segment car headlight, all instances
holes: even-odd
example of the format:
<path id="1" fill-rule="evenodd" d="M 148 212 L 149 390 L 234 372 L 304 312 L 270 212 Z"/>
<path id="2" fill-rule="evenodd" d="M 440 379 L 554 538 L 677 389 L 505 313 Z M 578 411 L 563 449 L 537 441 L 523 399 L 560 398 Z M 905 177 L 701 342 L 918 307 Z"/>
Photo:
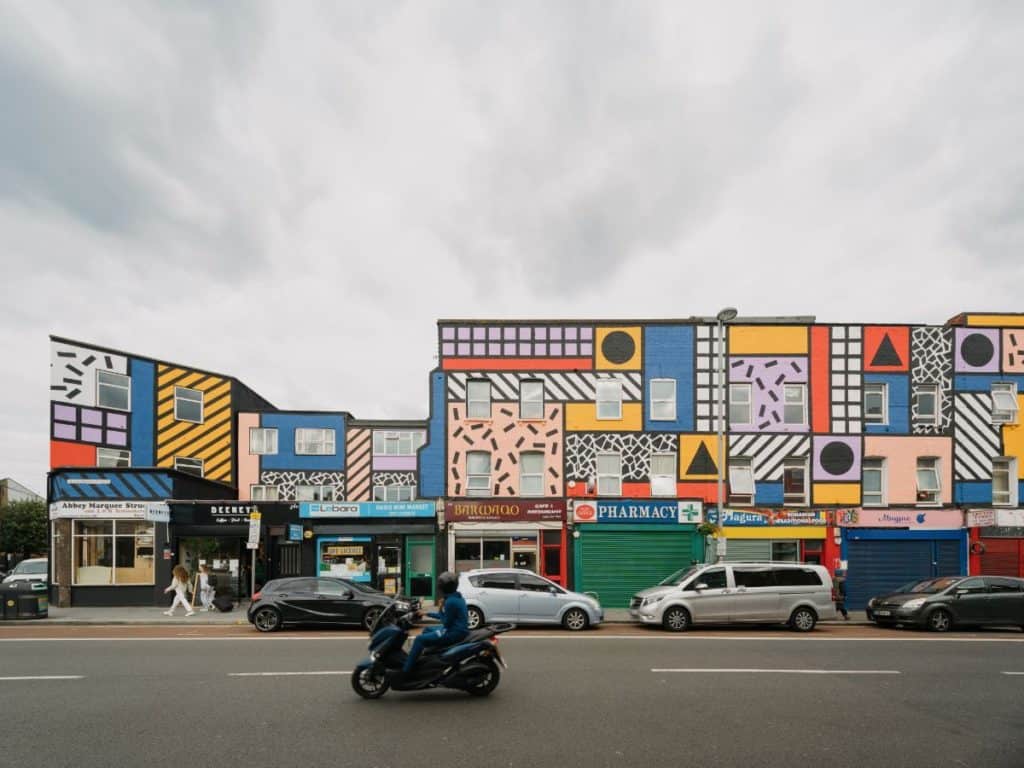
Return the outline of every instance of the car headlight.
<path id="1" fill-rule="evenodd" d="M 876 600 L 876 598 L 870 598 L 867 604 L 867 607 L 872 608 L 874 607 Z"/>
<path id="2" fill-rule="evenodd" d="M 409 603 L 400 601 L 395 604 L 396 609 L 400 612 L 408 611 L 411 607 Z"/>
<path id="3" fill-rule="evenodd" d="M 666 596 L 662 595 L 657 595 L 645 598 L 644 599 L 642 605 L 652 605 L 662 600 Z"/>
<path id="4" fill-rule="evenodd" d="M 908 610 L 915 610 L 921 607 L 926 602 L 926 598 L 918 598 L 907 601 L 903 604 L 901 609 Z"/>

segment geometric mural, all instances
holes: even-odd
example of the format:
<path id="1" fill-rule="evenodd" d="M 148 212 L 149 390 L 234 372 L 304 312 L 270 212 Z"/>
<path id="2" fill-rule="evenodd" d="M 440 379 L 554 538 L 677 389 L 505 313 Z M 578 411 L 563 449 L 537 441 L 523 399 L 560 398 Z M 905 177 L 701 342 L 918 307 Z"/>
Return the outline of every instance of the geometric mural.
<path id="1" fill-rule="evenodd" d="M 715 416 L 719 413 L 719 404 L 716 399 L 716 390 L 718 378 L 718 325 L 698 325 L 697 330 L 696 359 L 695 371 L 696 379 L 696 432 L 714 432 L 717 427 Z M 728 342 L 728 326 L 722 325 L 723 341 Z M 726 349 L 723 342 L 723 354 Z"/>
<path id="2" fill-rule="evenodd" d="M 755 481 L 781 481 L 783 477 L 784 463 L 786 458 L 806 457 L 811 450 L 811 436 L 799 435 L 728 435 L 728 458 L 751 458 Z"/>
<path id="3" fill-rule="evenodd" d="M 370 501 L 371 485 L 372 441 L 372 430 L 363 428 L 352 427 L 348 431 L 346 442 L 346 465 L 348 472 L 348 495 L 345 500 L 354 501 Z"/>
<path id="4" fill-rule="evenodd" d="M 806 423 L 806 389 L 804 395 L 804 423 L 786 423 L 784 416 L 785 397 L 784 388 L 786 384 L 807 384 L 808 357 L 731 357 L 729 364 L 729 383 L 751 383 L 751 424 L 729 424 L 731 431 L 737 432 L 760 431 L 785 432 L 805 432 L 808 428 Z"/>
<path id="5" fill-rule="evenodd" d="M 296 492 L 295 485 L 322 486 L 334 486 L 334 500 L 341 500 L 345 498 L 345 472 L 317 471 L 287 471 L 267 470 L 260 473 L 260 484 L 277 486 L 279 500 L 295 500 Z"/>
<path id="6" fill-rule="evenodd" d="M 862 331 L 861 326 L 832 326 L 831 331 L 831 344 L 830 365 L 831 369 L 830 406 L 832 421 L 832 432 L 839 434 L 857 434 L 861 432 L 862 424 L 862 378 L 861 371 L 862 349 L 861 335 Z"/>
<path id="7" fill-rule="evenodd" d="M 85 347 L 52 341 L 51 346 L 51 399 L 90 406 L 96 405 L 96 395 L 97 371 L 107 371 L 124 375 L 128 374 L 128 365 L 126 357 L 90 349 Z"/>
<path id="8" fill-rule="evenodd" d="M 520 385 L 522 381 L 542 381 L 545 400 L 568 402 L 593 402 L 596 397 L 596 381 L 619 381 L 622 385 L 622 401 L 637 402 L 641 400 L 643 391 L 642 375 L 638 373 L 623 373 L 580 371 L 541 372 L 497 371 L 461 372 L 447 373 L 447 399 L 451 402 L 466 400 L 467 381 L 483 380 L 490 381 L 494 401 L 518 401 L 520 396 Z"/>
<path id="9" fill-rule="evenodd" d="M 952 335 L 950 329 L 938 327 L 914 327 L 911 332 L 911 381 L 916 395 L 917 385 L 928 384 L 939 385 L 940 417 L 938 425 L 932 420 L 922 421 L 918 415 L 918 405 L 916 396 L 911 398 L 912 410 L 911 416 L 914 434 L 946 434 L 951 426 L 953 415 L 952 384 L 953 367 L 952 356 Z"/>
<path id="10" fill-rule="evenodd" d="M 992 458 L 1001 455 L 1001 442 L 1000 426 L 991 424 L 992 412 L 992 398 L 990 393 L 957 392 L 955 396 L 956 422 L 954 432 L 954 458 L 955 480 L 990 480 L 992 476 Z"/>
<path id="11" fill-rule="evenodd" d="M 850 481 L 859 482 L 861 474 L 861 437 L 843 437 L 822 435 L 814 437 L 813 479 L 817 482 L 826 481 Z"/>
<path id="12" fill-rule="evenodd" d="M 622 461 L 622 481 L 647 481 L 650 476 L 650 459 L 652 453 L 677 453 L 679 441 L 675 435 L 667 434 L 637 433 L 623 434 L 586 432 L 582 433 L 568 433 L 566 437 L 566 476 L 568 480 L 585 481 L 596 476 L 596 457 L 599 452 L 619 453 Z"/>
<path id="13" fill-rule="evenodd" d="M 999 351 L 1000 343 L 1000 333 L 998 329 L 975 328 L 955 328 L 954 357 L 955 371 L 959 373 L 995 373 L 999 371 L 1000 357 Z"/>

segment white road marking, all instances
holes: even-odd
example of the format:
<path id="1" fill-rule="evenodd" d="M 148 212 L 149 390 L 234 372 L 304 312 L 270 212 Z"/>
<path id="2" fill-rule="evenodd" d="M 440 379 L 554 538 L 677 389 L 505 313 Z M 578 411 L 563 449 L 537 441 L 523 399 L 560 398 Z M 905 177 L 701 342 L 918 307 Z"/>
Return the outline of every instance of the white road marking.
<path id="1" fill-rule="evenodd" d="M 768 636 L 676 635 L 603 635 L 599 634 L 580 636 L 576 633 L 563 635 L 545 634 L 515 634 L 502 637 L 501 643 L 523 640 L 563 640 L 575 642 L 617 640 L 629 641 L 684 642 L 699 640 L 710 640 L 730 642 L 783 642 L 828 643 L 832 642 L 849 643 L 885 642 L 906 643 L 1011 643 L 1024 644 L 1024 637 L 881 637 L 844 637 Z M 215 637 L 173 635 L 153 637 L 36 637 L 14 638 L 0 637 L 0 643 L 53 642 L 157 642 L 175 641 L 202 642 L 210 641 L 219 642 L 326 642 L 353 641 L 365 643 L 369 640 L 367 636 L 295 636 L 277 637 L 261 635 L 247 636 Z"/>
<path id="2" fill-rule="evenodd" d="M 770 669 L 748 668 L 653 668 L 650 672 L 659 673 L 711 673 L 796 674 L 847 675 L 900 675 L 901 671 L 891 670 L 839 670 L 817 669 Z"/>
<path id="3" fill-rule="evenodd" d="M 17 681 L 40 680 L 77 680 L 85 678 L 81 675 L 45 675 L 43 676 L 14 676 L 0 677 L 0 681 Z"/>
<path id="4" fill-rule="evenodd" d="M 349 675 L 353 673 L 350 671 L 297 671 L 275 672 L 254 672 L 228 673 L 228 677 L 265 677 L 288 676 L 330 676 Z"/>
<path id="5" fill-rule="evenodd" d="M 1024 672 L 1014 671 L 1003 671 L 1002 673 L 1003 675 L 1014 676 L 1024 676 Z"/>

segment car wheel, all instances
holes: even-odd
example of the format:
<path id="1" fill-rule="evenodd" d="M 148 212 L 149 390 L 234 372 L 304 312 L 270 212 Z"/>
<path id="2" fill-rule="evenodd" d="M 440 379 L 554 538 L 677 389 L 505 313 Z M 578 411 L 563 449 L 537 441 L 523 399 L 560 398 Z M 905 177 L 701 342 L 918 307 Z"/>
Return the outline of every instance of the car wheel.
<path id="1" fill-rule="evenodd" d="M 943 609 L 936 609 L 927 617 L 927 627 L 930 631 L 937 632 L 945 632 L 950 630 L 953 624 L 952 617 L 949 612 Z"/>
<path id="2" fill-rule="evenodd" d="M 270 632 L 277 631 L 281 626 L 281 616 L 277 609 L 270 607 L 261 607 L 255 613 L 253 617 L 253 623 L 257 630 L 263 632 Z"/>
<path id="3" fill-rule="evenodd" d="M 795 610 L 791 616 L 789 622 L 790 629 L 800 632 L 808 632 L 814 629 L 817 621 L 817 617 L 814 611 L 806 607 L 802 607 Z"/>
<path id="4" fill-rule="evenodd" d="M 493 661 L 489 660 L 482 664 L 474 665 L 468 674 L 465 690 L 473 696 L 482 697 L 489 695 L 497 686 L 500 681 L 500 671 L 497 665 Z"/>
<path id="5" fill-rule="evenodd" d="M 572 631 L 578 631 L 585 630 L 589 625 L 589 618 L 585 611 L 579 608 L 572 608 L 565 613 L 562 620 L 562 624 L 565 629 Z"/>
<path id="6" fill-rule="evenodd" d="M 681 632 L 687 630 L 691 623 L 691 616 L 685 608 L 675 606 L 667 609 L 664 614 L 662 623 L 665 629 L 675 632 Z"/>
<path id="7" fill-rule="evenodd" d="M 375 699 L 381 697 L 390 688 L 383 668 L 376 669 L 371 665 L 358 667 L 350 677 L 353 690 L 362 697 L 368 699 Z"/>
<path id="8" fill-rule="evenodd" d="M 379 607 L 370 607 L 364 614 L 362 622 L 363 627 L 368 631 L 372 631 L 383 610 Z"/>
<path id="9" fill-rule="evenodd" d="M 468 628 L 472 630 L 476 629 L 483 625 L 484 621 L 483 613 L 477 607 L 468 607 Z"/>

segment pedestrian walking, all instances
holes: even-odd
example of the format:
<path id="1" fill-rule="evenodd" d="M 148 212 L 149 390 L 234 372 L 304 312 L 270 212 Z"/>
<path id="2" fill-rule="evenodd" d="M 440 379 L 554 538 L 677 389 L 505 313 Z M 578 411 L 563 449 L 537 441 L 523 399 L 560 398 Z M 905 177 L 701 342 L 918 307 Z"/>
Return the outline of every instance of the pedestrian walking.
<path id="1" fill-rule="evenodd" d="M 183 565 L 176 565 L 172 571 L 172 580 L 170 584 L 164 591 L 166 593 L 173 591 L 175 595 L 170 609 L 163 613 L 168 616 L 173 616 L 175 607 L 180 603 L 186 611 L 186 616 L 192 616 L 194 613 L 187 599 L 188 583 L 188 572 Z"/>
<path id="2" fill-rule="evenodd" d="M 846 598 L 846 572 L 837 570 L 835 574 L 834 584 L 835 598 L 835 606 L 837 611 L 842 615 L 844 620 L 849 621 L 849 615 L 845 606 Z"/>
<path id="3" fill-rule="evenodd" d="M 203 564 L 199 568 L 199 594 L 203 610 L 210 611 L 214 610 L 213 599 L 215 590 L 211 580 L 209 565 Z"/>

